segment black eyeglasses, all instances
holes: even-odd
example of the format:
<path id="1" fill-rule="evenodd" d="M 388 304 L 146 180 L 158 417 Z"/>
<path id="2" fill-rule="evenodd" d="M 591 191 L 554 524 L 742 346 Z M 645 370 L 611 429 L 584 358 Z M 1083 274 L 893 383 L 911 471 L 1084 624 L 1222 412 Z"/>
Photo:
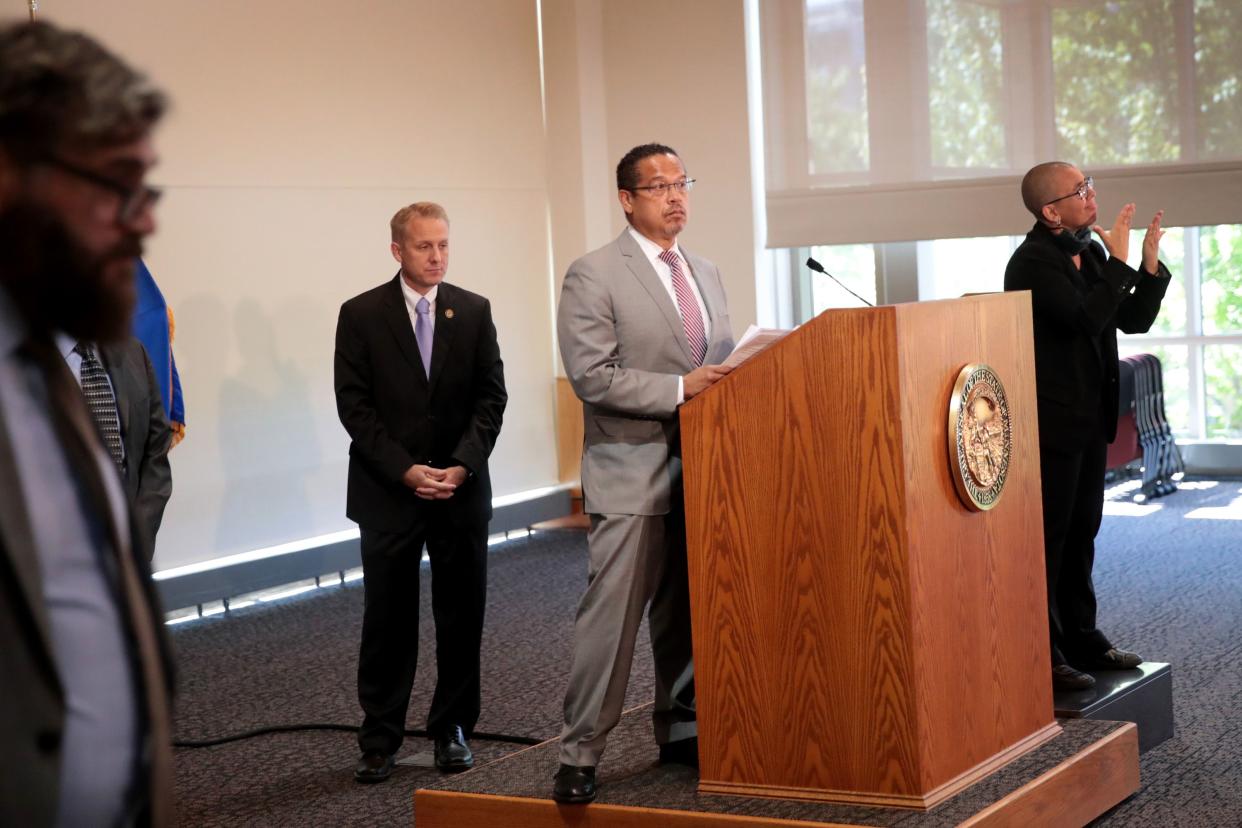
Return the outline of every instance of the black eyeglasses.
<path id="1" fill-rule="evenodd" d="M 662 198 L 667 196 L 670 191 L 675 191 L 679 193 L 684 193 L 692 190 L 697 179 L 687 179 L 671 182 L 661 182 L 651 185 L 636 187 L 633 188 L 634 191 L 648 191 L 657 197 Z"/>
<path id="2" fill-rule="evenodd" d="M 47 157 L 38 162 L 62 171 L 114 194 L 121 198 L 116 220 L 122 223 L 128 224 L 156 204 L 162 195 L 162 189 L 142 185 L 133 187 L 93 171 L 56 157 Z"/>
<path id="3" fill-rule="evenodd" d="M 1093 181 L 1093 177 L 1087 176 L 1078 186 L 1073 192 L 1047 202 L 1042 206 L 1047 206 L 1062 200 L 1072 197 L 1077 197 L 1081 200 L 1085 201 L 1089 190 L 1094 190 Z"/>

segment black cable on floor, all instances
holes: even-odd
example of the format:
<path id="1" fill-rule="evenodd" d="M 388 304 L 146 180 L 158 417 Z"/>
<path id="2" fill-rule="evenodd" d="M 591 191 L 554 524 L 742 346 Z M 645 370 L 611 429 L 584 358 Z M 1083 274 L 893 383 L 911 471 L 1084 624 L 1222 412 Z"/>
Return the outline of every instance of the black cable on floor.
<path id="1" fill-rule="evenodd" d="M 177 748 L 201 748 L 214 746 L 270 734 L 317 730 L 357 732 L 360 726 L 329 723 L 306 723 L 304 724 L 274 725 L 212 739 L 198 740 L 175 740 L 172 745 Z M 477 740 L 503 742 L 527 746 L 539 744 L 547 740 L 521 736 L 489 733 L 477 731 L 470 737 Z M 408 729 L 404 731 L 406 736 L 428 738 L 427 731 Z"/>

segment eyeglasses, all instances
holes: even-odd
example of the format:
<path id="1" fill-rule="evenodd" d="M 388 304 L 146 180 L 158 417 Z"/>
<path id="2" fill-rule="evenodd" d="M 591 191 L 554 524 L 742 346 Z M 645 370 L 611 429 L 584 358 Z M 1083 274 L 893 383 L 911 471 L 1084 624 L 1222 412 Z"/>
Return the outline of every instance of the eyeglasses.
<path id="1" fill-rule="evenodd" d="M 1062 200 L 1072 197 L 1077 197 L 1081 200 L 1086 201 L 1089 190 L 1094 190 L 1094 182 L 1092 176 L 1087 176 L 1078 186 L 1073 192 L 1054 199 L 1045 203 L 1043 206 L 1047 206 Z"/>
<path id="2" fill-rule="evenodd" d="M 162 189 L 142 185 L 133 187 L 93 171 L 56 157 L 50 157 L 39 160 L 42 164 L 62 171 L 114 194 L 120 198 L 120 204 L 117 214 L 117 219 L 120 223 L 127 224 L 133 221 L 157 203 L 162 195 Z"/>
<path id="3" fill-rule="evenodd" d="M 693 189 L 696 179 L 687 179 L 671 182 L 661 182 L 651 185 L 631 188 L 635 191 L 648 191 L 657 198 L 665 198 L 671 190 L 680 193 L 685 193 Z"/>

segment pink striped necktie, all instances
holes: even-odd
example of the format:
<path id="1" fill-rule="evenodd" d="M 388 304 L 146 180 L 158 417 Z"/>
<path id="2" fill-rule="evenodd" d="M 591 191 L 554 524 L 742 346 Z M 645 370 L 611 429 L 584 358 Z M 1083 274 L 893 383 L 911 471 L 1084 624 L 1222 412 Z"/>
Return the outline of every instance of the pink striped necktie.
<path id="1" fill-rule="evenodd" d="M 685 332 L 693 358 L 693 362 L 696 367 L 703 365 L 707 349 L 707 341 L 700 307 L 686 278 L 682 271 L 679 257 L 669 248 L 658 255 L 670 268 L 671 278 Z"/>

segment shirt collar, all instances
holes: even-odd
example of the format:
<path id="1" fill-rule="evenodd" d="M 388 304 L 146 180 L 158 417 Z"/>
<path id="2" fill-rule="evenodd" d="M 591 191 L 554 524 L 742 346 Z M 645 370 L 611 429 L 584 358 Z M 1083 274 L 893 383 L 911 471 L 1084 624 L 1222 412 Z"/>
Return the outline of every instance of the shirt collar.
<path id="1" fill-rule="evenodd" d="M 655 242 L 646 237 L 630 225 L 628 229 L 632 236 L 649 259 L 653 262 L 658 259 L 665 249 Z M 681 260 L 685 261 L 685 257 L 680 250 L 678 245 L 675 241 L 670 249 L 674 251 Z"/>
<path id="2" fill-rule="evenodd" d="M 415 309 L 420 298 L 426 298 L 429 304 L 434 307 L 438 293 L 439 284 L 435 285 L 424 295 L 420 294 L 412 288 L 400 274 L 398 274 L 399 280 L 406 304 L 411 310 Z"/>
<path id="3" fill-rule="evenodd" d="M 78 343 L 77 341 L 64 332 L 57 331 L 54 336 L 56 344 L 62 356 L 67 359 L 74 350 Z"/>

